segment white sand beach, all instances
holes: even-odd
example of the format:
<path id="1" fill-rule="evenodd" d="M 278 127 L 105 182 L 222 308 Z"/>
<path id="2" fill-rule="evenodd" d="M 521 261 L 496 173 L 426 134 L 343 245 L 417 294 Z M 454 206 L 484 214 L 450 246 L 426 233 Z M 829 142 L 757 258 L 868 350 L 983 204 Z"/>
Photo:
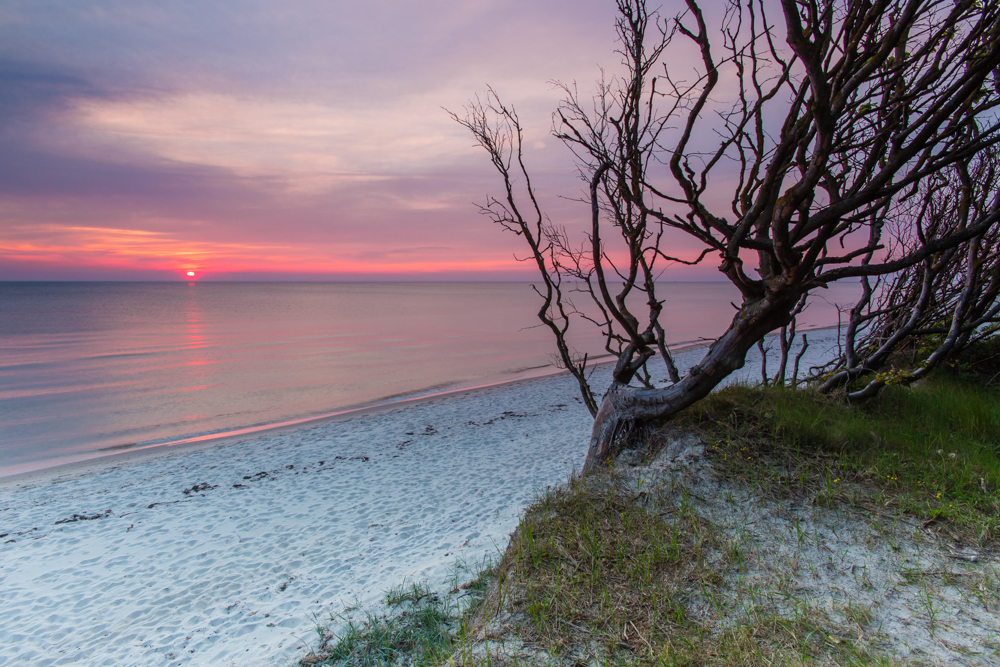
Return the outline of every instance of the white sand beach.
<path id="1" fill-rule="evenodd" d="M 0 665 L 289 665 L 304 655 L 316 639 L 315 626 L 351 604 L 375 602 L 386 589 L 407 580 L 443 587 L 459 563 L 475 564 L 503 549 L 522 509 L 546 486 L 560 484 L 584 462 L 591 421 L 570 376 L 562 374 L 439 397 L 284 432 L 263 433 L 203 449 L 168 452 L 140 461 L 115 461 L 0 483 L 0 595 L 4 609 L 0 633 Z M 827 357 L 835 341 L 833 330 L 810 333 L 810 349 L 802 367 Z M 759 378 L 759 360 L 752 357 L 735 380 Z M 700 349 L 678 355 L 682 369 L 698 361 Z"/>

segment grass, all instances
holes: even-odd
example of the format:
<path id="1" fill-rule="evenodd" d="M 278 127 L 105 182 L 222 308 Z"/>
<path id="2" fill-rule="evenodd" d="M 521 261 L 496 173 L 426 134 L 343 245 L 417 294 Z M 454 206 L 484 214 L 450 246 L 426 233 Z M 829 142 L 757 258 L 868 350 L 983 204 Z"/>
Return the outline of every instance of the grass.
<path id="1" fill-rule="evenodd" d="M 457 630 L 460 620 L 457 607 L 423 585 L 413 584 L 392 589 L 383 598 L 386 609 L 383 613 L 367 612 L 361 621 L 344 617 L 337 619 L 345 622 L 345 628 L 334 635 L 323 628 L 319 629 L 321 642 L 318 648 L 300 662 L 306 665 L 336 665 L 346 667 L 374 667 L 404 662 L 410 665 L 422 666 L 439 664 L 450 655 L 455 640 L 460 634 Z"/>
<path id="2" fill-rule="evenodd" d="M 814 493 L 821 490 L 820 500 L 827 502 L 847 501 L 872 507 L 878 503 L 881 512 L 895 507 L 927 523 L 936 523 L 964 542 L 981 546 L 997 540 L 1000 518 L 1000 393 L 971 383 L 968 375 L 952 371 L 933 376 L 918 387 L 892 386 L 875 400 L 857 406 L 808 390 L 733 386 L 708 397 L 679 421 L 702 432 L 711 446 L 717 466 L 732 478 L 743 479 L 767 494 Z"/>
<path id="3" fill-rule="evenodd" d="M 836 664 L 898 664 L 851 641 L 839 640 L 845 629 L 818 607 L 804 602 L 791 614 L 777 614 L 765 601 L 756 581 L 747 578 L 734 588 L 727 580 L 741 571 L 746 552 L 692 510 L 688 500 L 646 494 L 612 473 L 571 483 L 550 492 L 529 509 L 498 568 L 503 579 L 495 589 L 495 598 L 482 609 L 478 623 L 489 626 L 493 610 L 505 610 L 505 623 L 521 641 L 538 648 L 523 661 L 535 664 L 569 664 L 752 667 L 771 665 Z M 865 610 L 855 610 L 853 617 L 866 624 Z M 518 664 L 517 654 L 499 662 Z M 464 664 L 483 664 L 482 660 L 455 660 Z"/>
<path id="4" fill-rule="evenodd" d="M 705 566 L 704 551 L 714 547 L 712 531 L 689 512 L 669 521 L 637 504 L 631 492 L 610 478 L 585 482 L 577 481 L 542 498 L 523 519 L 503 565 L 511 571 L 510 586 L 517 593 L 512 605 L 530 619 L 522 636 L 529 641 L 540 641 L 555 654 L 584 639 L 608 657 L 626 653 L 643 663 L 659 663 L 669 655 L 672 636 L 701 632 L 698 624 L 688 617 L 687 604 L 693 592 L 719 578 L 717 574 Z"/>
<path id="5" fill-rule="evenodd" d="M 715 525 L 694 507 L 707 505 L 704 498 L 690 497 L 687 487 L 646 486 L 626 472 L 612 471 L 551 489 L 528 508 L 501 561 L 445 596 L 415 585 L 388 591 L 381 612 L 370 612 L 335 635 L 321 629 L 321 647 L 302 664 L 351 665 L 583 665 L 736 667 L 822 665 L 919 665 L 920 659 L 898 660 L 881 625 L 880 599 L 889 585 L 897 597 L 911 590 L 911 611 L 936 642 L 949 632 L 950 602 L 938 593 L 950 586 L 983 614 L 1000 609 L 1000 584 L 993 569 L 929 569 L 899 561 L 896 582 L 871 581 L 867 565 L 855 569 L 846 555 L 829 549 L 805 513 L 788 515 L 787 531 L 773 544 L 745 529 Z M 914 524 L 962 546 L 993 550 L 1000 530 L 1000 392 L 991 384 L 1000 374 L 1000 354 L 982 346 L 961 362 L 915 387 L 890 386 L 875 400 L 855 406 L 808 390 L 732 387 L 711 396 L 672 422 L 671 427 L 699 431 L 717 474 L 728 481 L 722 501 L 736 512 L 747 498 L 770 499 L 782 506 L 862 510 L 885 553 L 912 551 L 894 544 L 912 537 Z M 802 575 L 820 581 L 825 563 L 807 555 L 822 552 L 831 570 L 845 567 L 868 601 L 801 594 Z M 986 651 L 1000 656 L 1000 633 L 982 641 Z"/>
<path id="6" fill-rule="evenodd" d="M 448 594 L 440 594 L 421 583 L 402 584 L 387 590 L 378 608 L 363 610 L 359 616 L 350 614 L 359 610 L 352 608 L 330 618 L 330 625 L 342 627 L 339 631 L 331 631 L 328 626 L 318 626 L 319 646 L 299 662 L 303 665 L 335 665 L 339 667 L 371 667 L 393 665 L 409 665 L 423 667 L 442 664 L 450 657 L 457 644 L 466 639 L 469 619 L 479 612 L 489 588 L 496 578 L 495 560 L 487 559 L 472 568 L 473 578 L 459 586 L 457 582 L 462 573 L 471 569 L 464 564 L 456 564 L 455 585 Z"/>

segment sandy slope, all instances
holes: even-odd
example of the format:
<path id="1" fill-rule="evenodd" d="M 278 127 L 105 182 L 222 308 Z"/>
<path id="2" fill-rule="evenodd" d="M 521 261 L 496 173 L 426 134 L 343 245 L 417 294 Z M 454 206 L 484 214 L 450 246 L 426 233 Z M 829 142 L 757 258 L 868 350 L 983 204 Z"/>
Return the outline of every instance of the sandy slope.
<path id="1" fill-rule="evenodd" d="M 276 665 L 292 663 L 314 639 L 314 625 L 353 602 L 369 602 L 405 578 L 442 586 L 460 562 L 474 563 L 504 547 L 521 511 L 540 488 L 562 482 L 583 463 L 590 427 L 589 416 L 577 398 L 573 379 L 559 375 L 434 399 L 424 403 L 198 451 L 182 452 L 136 463 L 116 463 L 95 472 L 62 474 L 49 480 L 0 485 L 0 595 L 4 608 L 0 634 L 0 665 Z M 815 333 L 810 352 L 822 356 L 832 340 L 831 332 Z M 681 367 L 695 363 L 697 350 L 683 356 Z M 759 366 L 751 360 L 743 377 L 755 377 Z"/>

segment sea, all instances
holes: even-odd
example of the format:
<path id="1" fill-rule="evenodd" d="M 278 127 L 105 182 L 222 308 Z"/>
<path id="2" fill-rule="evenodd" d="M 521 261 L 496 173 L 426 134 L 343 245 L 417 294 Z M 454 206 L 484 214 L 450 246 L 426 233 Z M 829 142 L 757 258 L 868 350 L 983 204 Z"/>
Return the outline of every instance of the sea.
<path id="1" fill-rule="evenodd" d="M 356 408 L 556 372 L 552 334 L 536 320 L 540 300 L 529 283 L 459 283 L 37 282 L 0 282 L 0 477 L 130 450 L 264 429 L 330 415 Z M 662 319 L 669 340 L 679 345 L 715 338 L 728 326 L 740 296 L 729 283 L 670 283 L 660 286 L 665 303 Z M 839 309 L 850 306 L 859 291 L 855 283 L 820 291 L 800 319 L 803 328 L 837 325 Z M 578 321 L 572 345 L 598 362 L 605 353 L 600 335 L 588 324 Z"/>

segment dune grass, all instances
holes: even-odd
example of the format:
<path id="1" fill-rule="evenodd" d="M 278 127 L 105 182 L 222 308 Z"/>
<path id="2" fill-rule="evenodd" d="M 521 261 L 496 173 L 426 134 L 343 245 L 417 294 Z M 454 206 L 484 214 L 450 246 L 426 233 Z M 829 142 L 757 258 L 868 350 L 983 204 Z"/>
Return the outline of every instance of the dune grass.
<path id="1" fill-rule="evenodd" d="M 661 489 L 646 491 L 632 479 L 612 471 L 550 490 L 529 508 L 494 574 L 493 595 L 470 623 L 477 640 L 492 637 L 495 653 L 460 652 L 450 660 L 460 665 L 585 665 L 705 667 L 746 667 L 818 665 L 849 665 L 896 666 L 923 663 L 897 661 L 891 654 L 852 638 L 876 631 L 865 607 L 840 606 L 833 614 L 828 606 L 805 598 L 794 604 L 792 613 L 781 613 L 766 601 L 765 583 L 749 575 L 748 560 L 760 557 L 694 510 L 695 499 Z"/>
<path id="2" fill-rule="evenodd" d="M 975 383 L 976 375 L 948 370 L 915 387 L 890 386 L 875 400 L 855 406 L 809 390 L 736 386 L 712 395 L 679 420 L 702 432 L 711 446 L 717 467 L 727 475 L 755 484 L 764 493 L 823 492 L 819 499 L 878 503 L 882 510 L 897 508 L 947 529 L 957 538 L 980 545 L 997 539 L 1000 514 L 1000 391 Z"/>
<path id="3" fill-rule="evenodd" d="M 549 490 L 527 510 L 501 561 L 446 597 L 419 586 L 389 591 L 382 613 L 370 613 L 335 636 L 320 630 L 324 642 L 302 664 L 355 665 L 613 665 L 655 665 L 735 667 L 821 665 L 919 665 L 920 660 L 900 661 L 882 640 L 861 641 L 861 637 L 883 637 L 870 608 L 848 601 L 820 605 L 816 599 L 796 598 L 792 581 L 779 585 L 780 606 L 767 603 L 761 596 L 761 544 L 754 551 L 693 510 L 699 500 L 639 484 L 612 471 Z M 959 363 L 915 387 L 891 386 L 877 399 L 857 406 L 808 390 L 736 386 L 714 394 L 674 421 L 669 427 L 697 431 L 706 444 L 714 473 L 765 498 L 801 498 L 819 506 L 860 508 L 875 518 L 907 515 L 953 544 L 994 551 L 1000 528 L 1000 391 L 991 385 L 1000 374 L 1000 347 L 980 346 Z M 1000 583 L 986 576 L 973 582 L 965 575 L 975 605 L 994 610 L 1000 605 Z M 938 606 L 927 585 L 927 613 L 932 635 Z M 902 572 L 903 581 L 939 574 L 915 570 Z M 986 650 L 1000 650 L 997 638 L 985 639 Z M 459 605 L 456 595 L 476 602 Z"/>
<path id="4" fill-rule="evenodd" d="M 503 564 L 510 572 L 509 590 L 517 592 L 509 606 L 523 612 L 530 619 L 521 638 L 542 643 L 552 653 L 561 653 L 574 644 L 597 644 L 608 657 L 624 651 L 642 656 L 640 662 L 661 662 L 669 656 L 671 638 L 701 631 L 687 613 L 688 599 L 719 576 L 704 564 L 703 552 L 712 546 L 713 532 L 688 511 L 670 521 L 636 503 L 633 494 L 609 477 L 598 480 L 576 481 L 541 498 L 524 517 Z"/>
<path id="5" fill-rule="evenodd" d="M 459 632 L 459 615 L 453 604 L 419 583 L 396 587 L 388 591 L 384 598 L 384 609 L 380 612 L 369 611 L 359 620 L 341 616 L 345 626 L 339 633 L 330 633 L 324 628 L 319 629 L 321 641 L 318 649 L 299 662 L 305 665 L 337 665 L 356 667 L 375 667 L 401 663 L 418 666 L 438 665 L 448 657 Z"/>

